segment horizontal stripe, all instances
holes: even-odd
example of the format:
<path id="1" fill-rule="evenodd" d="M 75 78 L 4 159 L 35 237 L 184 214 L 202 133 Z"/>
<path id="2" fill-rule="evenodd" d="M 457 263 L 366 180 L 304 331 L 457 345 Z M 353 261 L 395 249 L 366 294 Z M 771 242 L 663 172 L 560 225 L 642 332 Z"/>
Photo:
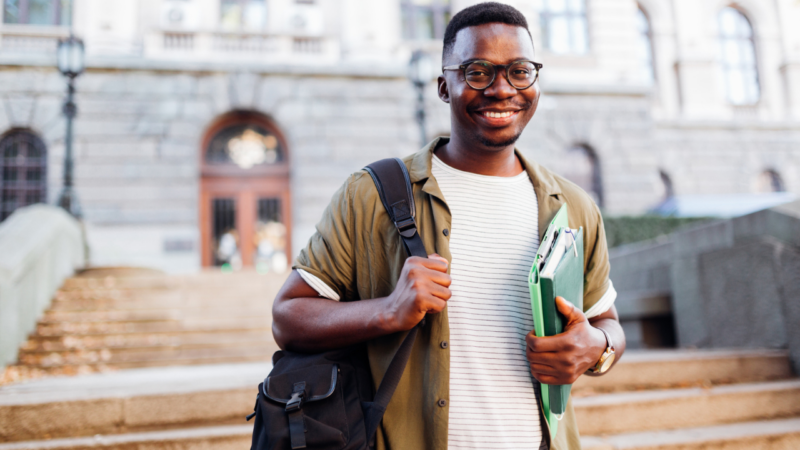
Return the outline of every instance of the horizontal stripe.
<path id="1" fill-rule="evenodd" d="M 450 333 L 450 388 L 448 448 L 452 450 L 469 449 L 538 449 L 542 438 L 537 393 L 525 354 L 525 337 L 533 328 L 533 324 L 527 278 L 538 248 L 538 205 L 533 186 L 525 172 L 515 177 L 492 177 L 462 172 L 446 165 L 434 155 L 432 171 L 452 213 L 449 245 L 451 256 L 451 297 L 447 304 Z"/>

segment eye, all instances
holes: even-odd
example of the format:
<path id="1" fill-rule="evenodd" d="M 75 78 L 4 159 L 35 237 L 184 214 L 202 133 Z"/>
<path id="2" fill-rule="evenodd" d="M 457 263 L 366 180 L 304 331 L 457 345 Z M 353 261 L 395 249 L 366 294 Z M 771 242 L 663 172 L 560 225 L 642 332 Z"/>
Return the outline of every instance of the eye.
<path id="1" fill-rule="evenodd" d="M 465 73 L 467 77 L 472 79 L 479 78 L 491 78 L 493 75 L 493 66 L 488 65 L 484 63 L 476 62 L 469 64 L 466 68 Z"/>
<path id="2" fill-rule="evenodd" d="M 468 77 L 476 77 L 489 76 L 488 72 L 484 69 L 468 69 L 466 73 Z"/>

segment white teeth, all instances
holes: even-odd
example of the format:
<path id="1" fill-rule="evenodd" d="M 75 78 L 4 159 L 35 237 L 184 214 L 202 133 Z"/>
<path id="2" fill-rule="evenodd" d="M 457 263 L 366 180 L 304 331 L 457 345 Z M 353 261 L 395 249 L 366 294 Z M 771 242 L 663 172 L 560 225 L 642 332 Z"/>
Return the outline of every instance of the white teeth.
<path id="1" fill-rule="evenodd" d="M 483 113 L 486 117 L 493 118 L 505 118 L 510 116 L 514 113 L 512 111 L 502 112 L 494 112 L 488 111 Z"/>

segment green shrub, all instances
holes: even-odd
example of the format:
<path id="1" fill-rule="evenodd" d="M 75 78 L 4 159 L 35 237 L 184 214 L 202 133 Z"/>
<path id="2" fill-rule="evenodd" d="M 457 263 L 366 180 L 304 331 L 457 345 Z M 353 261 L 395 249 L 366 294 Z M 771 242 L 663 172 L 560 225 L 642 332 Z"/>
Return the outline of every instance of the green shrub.
<path id="1" fill-rule="evenodd" d="M 660 236 L 669 234 L 681 227 L 691 224 L 695 224 L 713 220 L 710 218 L 684 218 L 653 216 L 645 215 L 647 216 L 634 216 L 604 217 L 605 229 L 609 248 L 615 247 L 625 244 L 652 239 Z"/>

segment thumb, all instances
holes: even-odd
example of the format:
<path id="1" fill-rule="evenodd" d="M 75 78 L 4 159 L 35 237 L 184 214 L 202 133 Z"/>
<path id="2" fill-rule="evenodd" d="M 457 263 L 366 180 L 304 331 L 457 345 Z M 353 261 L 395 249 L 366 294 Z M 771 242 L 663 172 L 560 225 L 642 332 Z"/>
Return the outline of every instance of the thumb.
<path id="1" fill-rule="evenodd" d="M 555 300 L 558 311 L 562 313 L 567 319 L 567 324 L 570 324 L 586 320 L 585 316 L 582 311 L 581 311 L 572 304 L 559 295 Z"/>

